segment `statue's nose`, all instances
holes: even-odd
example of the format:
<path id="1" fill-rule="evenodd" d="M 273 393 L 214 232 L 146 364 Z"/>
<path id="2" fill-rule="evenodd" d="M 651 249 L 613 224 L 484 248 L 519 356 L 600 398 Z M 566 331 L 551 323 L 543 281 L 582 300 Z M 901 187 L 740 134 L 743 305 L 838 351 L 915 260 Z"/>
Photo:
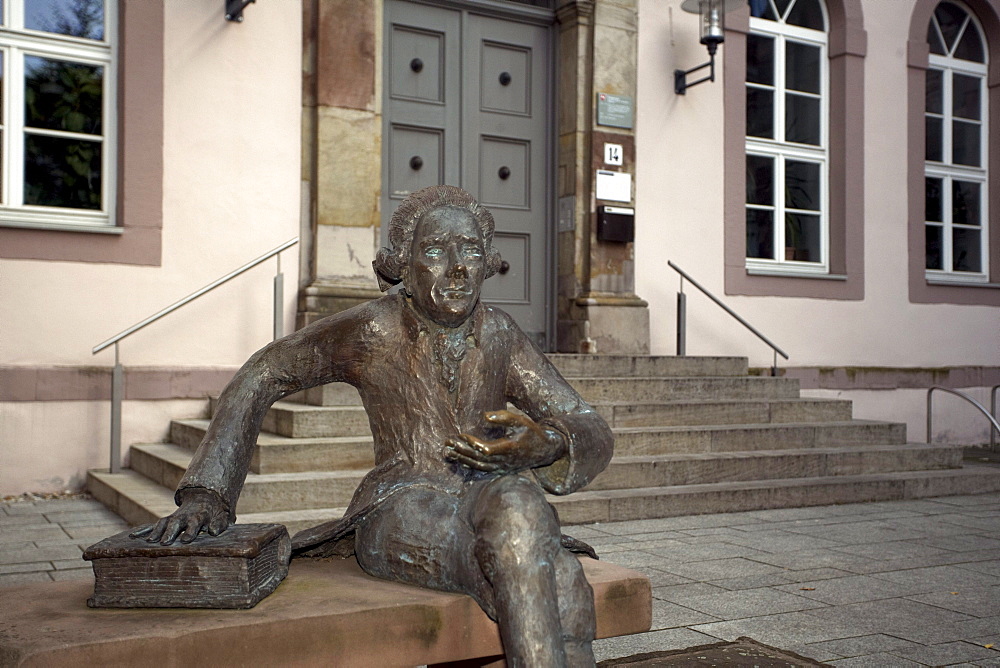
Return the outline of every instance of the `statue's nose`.
<path id="1" fill-rule="evenodd" d="M 450 252 L 449 263 L 449 269 L 448 273 L 450 277 L 468 277 L 468 267 L 457 251 L 453 248 Z"/>

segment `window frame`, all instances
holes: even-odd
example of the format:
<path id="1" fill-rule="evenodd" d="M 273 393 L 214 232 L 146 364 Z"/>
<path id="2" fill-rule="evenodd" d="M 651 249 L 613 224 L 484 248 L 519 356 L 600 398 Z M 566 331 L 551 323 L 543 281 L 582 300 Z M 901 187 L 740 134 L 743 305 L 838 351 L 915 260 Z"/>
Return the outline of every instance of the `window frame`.
<path id="1" fill-rule="evenodd" d="M 988 260 L 986 281 L 966 271 L 944 275 L 926 268 L 926 180 L 927 172 L 925 127 L 926 73 L 932 62 L 927 37 L 928 24 L 940 0 L 916 0 L 911 15 L 907 55 L 908 77 L 907 92 L 908 118 L 908 267 L 909 299 L 911 303 L 946 303 L 950 304 L 1000 306 L 1000 224 L 988 225 L 981 242 Z M 988 114 L 983 119 L 986 126 L 995 132 L 1000 125 L 1000 37 L 1000 0 L 947 0 L 960 6 L 972 16 L 983 38 L 987 64 L 982 104 L 987 105 Z M 983 197 L 984 216 L 1000 211 L 1000 148 L 981 138 L 983 145 L 983 162 L 986 172 L 986 191 Z"/>
<path id="2" fill-rule="evenodd" d="M 964 30 L 975 29 L 984 47 L 984 64 L 930 53 L 927 71 L 937 71 L 942 73 L 942 113 L 933 115 L 942 119 L 942 161 L 925 160 L 925 178 L 941 179 L 942 185 L 942 221 L 929 221 L 925 213 L 925 228 L 933 226 L 942 228 L 942 269 L 925 268 L 926 276 L 933 281 L 955 283 L 989 283 L 990 262 L 988 242 L 989 236 L 989 120 L 988 90 L 986 85 L 989 68 L 989 59 L 985 35 L 975 15 L 960 2 L 947 0 L 967 13 L 969 21 Z M 978 229 L 980 237 L 980 272 L 956 271 L 953 265 L 953 237 L 956 226 L 953 219 L 952 185 L 955 179 L 980 184 L 980 226 L 960 226 L 960 228 Z M 979 144 L 980 166 L 976 167 L 953 163 L 954 79 L 956 74 L 976 78 L 979 83 L 979 121 L 980 129 Z M 925 110 L 925 119 L 932 113 Z"/>
<path id="3" fill-rule="evenodd" d="M 724 125 L 724 189 L 725 293 L 732 295 L 794 297 L 842 300 L 864 300 L 864 227 L 865 219 L 864 170 L 865 106 L 864 67 L 867 45 L 861 0 L 825 0 L 828 42 L 828 215 L 828 273 L 785 272 L 746 267 L 746 37 L 750 30 L 750 8 L 746 5 L 727 14 L 726 41 L 722 49 L 726 121 Z"/>
<path id="4" fill-rule="evenodd" d="M 746 135 L 746 154 L 770 157 L 774 159 L 774 232 L 774 259 L 745 257 L 747 269 L 783 274 L 825 274 L 829 273 L 829 110 L 829 31 L 819 31 L 750 16 L 748 35 L 761 35 L 774 39 L 774 83 L 770 88 L 774 93 L 774 133 L 781 138 L 765 138 Z M 812 163 L 820 165 L 820 190 L 818 215 L 820 228 L 821 245 L 819 262 L 788 260 L 782 257 L 781 249 L 786 247 L 784 222 L 787 207 L 783 197 L 778 196 L 778 189 L 784 182 L 785 166 L 789 160 Z M 788 42 L 818 47 L 820 51 L 820 114 L 819 145 L 812 145 L 788 141 L 785 137 L 787 88 L 785 69 Z M 829 26 L 829 17 L 825 2 L 819 0 L 825 26 Z M 746 81 L 747 88 L 765 87 Z M 748 209 L 761 207 L 747 203 Z"/>
<path id="5" fill-rule="evenodd" d="M 116 171 L 117 137 L 118 40 L 113 38 L 118 32 L 118 3 L 114 0 L 106 0 L 104 11 L 104 39 L 100 41 L 33 30 L 24 27 L 24 1 L 8 1 L 3 3 L 4 23 L 0 30 L 0 49 L 3 53 L 3 76 L 7 84 L 3 102 L 2 170 L 4 175 L 0 183 L 0 226 L 60 230 L 88 229 L 92 231 L 121 233 L 116 224 L 117 175 Z M 23 204 L 25 135 L 77 138 L 87 141 L 97 141 L 97 135 L 71 133 L 41 129 L 40 133 L 29 130 L 24 117 L 24 61 L 28 55 L 103 67 L 101 154 L 101 209 L 95 210 Z"/>

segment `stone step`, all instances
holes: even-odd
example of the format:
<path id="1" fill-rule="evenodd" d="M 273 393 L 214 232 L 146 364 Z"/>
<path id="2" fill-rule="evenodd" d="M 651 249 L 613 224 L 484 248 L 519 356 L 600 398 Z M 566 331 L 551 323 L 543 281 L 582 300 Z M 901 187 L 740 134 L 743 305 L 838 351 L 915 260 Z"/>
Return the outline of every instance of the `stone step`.
<path id="1" fill-rule="evenodd" d="M 854 475 L 895 471 L 959 468 L 962 464 L 962 448 L 950 445 L 905 444 L 798 449 L 646 456 L 616 456 L 609 465 L 585 490 L 601 490 L 793 478 Z"/>
<path id="2" fill-rule="evenodd" d="M 628 377 L 656 377 L 660 378 L 677 377 L 740 377 L 748 374 L 747 357 L 694 357 L 554 354 L 549 356 L 561 374 L 567 378 Z M 333 383 L 300 392 L 285 398 L 287 402 L 320 406 L 361 406 L 360 396 L 352 386 L 342 383 Z"/>
<path id="3" fill-rule="evenodd" d="M 362 406 L 319 406 L 287 401 L 280 401 L 273 404 L 265 415 L 261 429 L 262 431 L 292 438 L 311 438 L 333 436 L 372 436 L 367 414 Z M 211 414 L 214 415 L 217 407 L 218 397 L 212 397 L 210 401 Z"/>
<path id="4" fill-rule="evenodd" d="M 259 436 L 250 467 L 251 472 L 260 474 L 285 473 L 318 470 L 351 469 L 367 469 L 374 465 L 373 437 L 351 436 L 337 437 L 293 438 L 262 432 Z M 203 419 L 176 420 L 171 423 L 170 438 L 173 443 L 193 451 L 201 443 L 210 421 Z"/>
<path id="5" fill-rule="evenodd" d="M 1000 468 L 966 463 L 965 468 L 925 471 L 892 472 L 863 475 L 816 477 L 607 490 L 583 491 L 566 496 L 550 498 L 564 524 L 571 524 L 650 519 L 676 516 L 875 501 L 896 500 L 993 492 L 1000 490 Z"/>
<path id="6" fill-rule="evenodd" d="M 248 473 L 236 508 L 239 514 L 346 506 L 367 470 L 330 470 L 264 474 Z M 131 450 L 131 469 L 168 489 L 175 489 L 184 474 L 192 456 L 191 451 L 173 444 L 145 444 L 133 446 Z"/>
<path id="7" fill-rule="evenodd" d="M 131 526 L 137 526 L 153 522 L 161 517 L 171 514 L 176 508 L 173 497 L 174 491 L 130 469 L 124 469 L 112 475 L 107 469 L 88 470 L 86 487 L 88 492 L 108 508 L 120 516 Z"/>
<path id="8" fill-rule="evenodd" d="M 847 400 L 807 398 L 751 401 L 684 401 L 649 403 L 636 403 L 632 402 L 597 404 L 593 406 L 607 421 L 613 427 L 686 426 L 804 422 L 849 421 L 852 417 L 852 403 Z"/>
<path id="9" fill-rule="evenodd" d="M 590 404 L 635 402 L 647 403 L 689 400 L 702 400 L 707 401 L 728 399 L 747 400 L 793 399 L 799 397 L 799 383 L 797 379 L 746 376 L 742 377 L 679 377 L 675 378 L 659 377 L 583 377 L 570 379 L 572 385 Z"/>
<path id="10" fill-rule="evenodd" d="M 614 427 L 632 427 L 686 425 L 777 423 L 851 420 L 851 401 L 826 399 L 776 399 L 769 401 L 699 401 L 693 400 L 634 404 L 630 402 L 597 404 L 593 407 Z M 359 436 L 370 437 L 371 431 L 366 412 L 361 406 L 322 406 L 282 401 L 274 404 L 265 416 L 262 427 L 263 431 L 292 438 L 310 438 Z M 212 397 L 211 410 L 214 415 L 217 397 Z"/>
<path id="11" fill-rule="evenodd" d="M 746 357 L 684 356 L 603 355 L 569 354 L 549 354 L 549 358 L 565 378 L 606 376 L 627 377 L 689 377 L 712 376 L 745 376 L 748 372 L 748 362 Z"/>
<path id="12" fill-rule="evenodd" d="M 162 486 L 131 469 L 123 469 L 120 473 L 112 474 L 104 470 L 92 470 L 88 472 L 87 487 L 91 494 L 123 518 L 132 526 L 148 524 L 173 512 L 176 508 L 173 499 L 173 490 Z M 343 517 L 346 507 L 324 508 L 239 514 L 236 520 L 240 523 L 280 523 L 286 526 L 290 534 Z"/>
<path id="13" fill-rule="evenodd" d="M 742 425 L 724 425 L 626 428 L 613 430 L 615 435 L 615 454 L 622 456 L 657 455 L 692 453 L 729 452 L 862 445 L 902 444 L 906 442 L 906 424 L 856 420 L 839 422 Z"/>

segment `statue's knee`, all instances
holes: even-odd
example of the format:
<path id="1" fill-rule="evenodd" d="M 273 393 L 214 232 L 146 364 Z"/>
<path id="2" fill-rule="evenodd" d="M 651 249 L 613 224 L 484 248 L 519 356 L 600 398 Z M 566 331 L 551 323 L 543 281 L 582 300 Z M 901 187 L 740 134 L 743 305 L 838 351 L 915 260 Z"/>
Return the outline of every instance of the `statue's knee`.
<path id="1" fill-rule="evenodd" d="M 539 486 L 533 482 L 519 476 L 507 476 L 493 482 L 482 494 L 477 505 L 476 524 L 498 521 L 507 524 L 536 526 L 555 522 L 555 516 Z"/>

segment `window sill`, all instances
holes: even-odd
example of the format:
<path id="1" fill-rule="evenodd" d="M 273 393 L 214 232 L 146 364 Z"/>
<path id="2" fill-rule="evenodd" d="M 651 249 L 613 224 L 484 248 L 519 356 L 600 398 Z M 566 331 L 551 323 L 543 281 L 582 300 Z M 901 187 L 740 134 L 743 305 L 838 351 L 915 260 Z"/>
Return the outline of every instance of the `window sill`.
<path id="1" fill-rule="evenodd" d="M 91 233 L 113 235 L 121 235 L 124 231 L 122 227 L 96 223 L 65 223 L 50 221 L 44 222 L 6 220 L 0 219 L 0 228 L 10 228 L 35 230 Z"/>
<path id="2" fill-rule="evenodd" d="M 813 279 L 839 281 L 846 281 L 848 276 L 838 274 L 803 272 L 786 269 L 773 269 L 757 267 L 746 267 L 746 274 L 752 276 L 764 276 L 803 279 Z"/>
<path id="3" fill-rule="evenodd" d="M 925 282 L 929 285 L 938 286 L 969 288 L 977 288 L 1000 289 L 1000 283 L 976 282 L 939 279 L 927 277 Z"/>

